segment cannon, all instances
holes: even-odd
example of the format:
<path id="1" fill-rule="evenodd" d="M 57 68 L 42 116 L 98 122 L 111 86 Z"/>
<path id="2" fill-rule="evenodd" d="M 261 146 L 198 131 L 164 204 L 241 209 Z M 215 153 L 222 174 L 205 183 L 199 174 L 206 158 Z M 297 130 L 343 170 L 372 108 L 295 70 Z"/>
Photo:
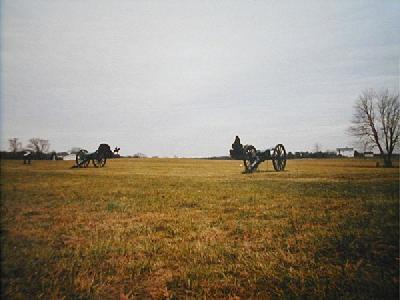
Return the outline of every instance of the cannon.
<path id="1" fill-rule="evenodd" d="M 99 149 L 94 152 L 90 153 L 89 154 L 87 150 L 81 149 L 76 155 L 76 166 L 74 167 L 83 168 L 87 168 L 89 165 L 91 160 L 95 167 L 104 167 L 108 158 L 112 157 L 112 152 L 110 146 L 107 144 L 100 144 L 98 148 Z"/>
<path id="2" fill-rule="evenodd" d="M 237 160 L 243 160 L 244 168 L 244 173 L 251 173 L 257 170 L 258 166 L 263 162 L 268 160 L 272 160 L 273 166 L 276 171 L 284 171 L 286 164 L 286 159 L 287 157 L 285 148 L 282 144 L 278 144 L 274 147 L 267 149 L 263 151 L 258 150 L 252 145 L 242 145 L 238 136 L 237 135 L 235 140 L 230 151 L 230 158 Z"/>

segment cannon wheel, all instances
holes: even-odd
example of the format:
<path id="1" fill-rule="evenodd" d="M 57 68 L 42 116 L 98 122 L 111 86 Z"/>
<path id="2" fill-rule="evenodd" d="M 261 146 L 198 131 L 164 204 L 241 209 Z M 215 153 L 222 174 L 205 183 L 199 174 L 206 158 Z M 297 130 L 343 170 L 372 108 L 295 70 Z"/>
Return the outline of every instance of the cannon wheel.
<path id="1" fill-rule="evenodd" d="M 281 144 L 277 144 L 273 150 L 272 160 L 275 171 L 282 171 L 285 169 L 286 163 L 286 151 L 283 145 Z"/>
<path id="2" fill-rule="evenodd" d="M 82 167 L 87 168 L 90 162 L 90 160 L 88 160 L 86 156 L 87 152 L 86 150 L 80 150 L 76 155 L 76 164 L 78 168 Z"/>
<path id="3" fill-rule="evenodd" d="M 106 163 L 106 157 L 102 155 L 98 155 L 98 157 L 93 159 L 92 161 L 94 166 L 97 167 L 104 167 Z"/>
<path id="4" fill-rule="evenodd" d="M 251 145 L 246 145 L 244 148 L 244 158 L 243 162 L 245 169 L 244 173 L 250 173 L 254 171 L 251 166 L 255 159 L 254 157 L 253 159 L 253 151 L 256 151 L 255 147 Z"/>

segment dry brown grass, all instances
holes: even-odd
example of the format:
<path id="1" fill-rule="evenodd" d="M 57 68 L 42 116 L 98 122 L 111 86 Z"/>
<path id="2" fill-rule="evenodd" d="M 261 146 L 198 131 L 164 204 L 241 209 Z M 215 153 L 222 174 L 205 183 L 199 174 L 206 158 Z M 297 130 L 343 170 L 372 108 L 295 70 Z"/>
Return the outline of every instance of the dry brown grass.
<path id="1" fill-rule="evenodd" d="M 373 160 L 289 160 L 286 172 L 275 173 L 270 163 L 261 165 L 260 172 L 243 175 L 238 161 L 214 161 L 183 159 L 121 159 L 109 161 L 106 168 L 70 169 L 72 162 L 34 161 L 31 167 L 16 161 L 2 161 L 1 192 L 2 298 L 13 299 L 48 298 L 112 299 L 173 298 L 300 298 L 398 298 L 399 228 L 399 169 L 376 168 Z"/>

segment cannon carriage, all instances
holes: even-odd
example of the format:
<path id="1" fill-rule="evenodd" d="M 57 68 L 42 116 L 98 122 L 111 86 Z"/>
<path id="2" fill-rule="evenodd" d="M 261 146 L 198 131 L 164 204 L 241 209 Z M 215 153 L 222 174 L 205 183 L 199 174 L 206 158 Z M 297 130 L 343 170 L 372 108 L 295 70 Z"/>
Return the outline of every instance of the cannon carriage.
<path id="1" fill-rule="evenodd" d="M 76 167 L 81 168 L 87 168 L 89 165 L 91 160 L 95 167 L 104 167 L 108 158 L 112 157 L 112 152 L 110 146 L 107 144 L 101 144 L 95 152 L 90 153 L 86 150 L 82 149 L 76 154 Z"/>
<path id="2" fill-rule="evenodd" d="M 243 160 L 244 170 L 245 173 L 251 173 L 257 170 L 258 166 L 265 161 L 271 160 L 275 171 L 284 171 L 286 166 L 286 162 L 287 156 L 285 148 L 282 144 L 278 144 L 274 147 L 263 151 L 258 150 L 252 145 L 247 145 L 243 146 L 240 142 L 239 137 L 236 137 L 235 141 L 232 145 L 232 149 L 230 151 L 230 158 L 237 160 Z"/>

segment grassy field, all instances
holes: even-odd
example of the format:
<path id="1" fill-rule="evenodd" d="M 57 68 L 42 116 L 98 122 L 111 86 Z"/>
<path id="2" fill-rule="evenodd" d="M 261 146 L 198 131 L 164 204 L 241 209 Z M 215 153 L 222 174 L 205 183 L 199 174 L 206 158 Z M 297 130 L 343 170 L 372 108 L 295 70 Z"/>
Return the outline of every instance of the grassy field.
<path id="1" fill-rule="evenodd" d="M 399 298 L 399 169 L 375 168 L 375 160 L 289 160 L 285 172 L 274 172 L 270 162 L 261 164 L 259 172 L 252 174 L 241 174 L 240 162 L 181 159 L 121 159 L 108 161 L 105 168 L 71 169 L 73 161 L 34 161 L 30 167 L 19 161 L 1 161 L 1 211 L 2 299 L 64 298 L 68 299 L 219 298 L 365 298 Z"/>

